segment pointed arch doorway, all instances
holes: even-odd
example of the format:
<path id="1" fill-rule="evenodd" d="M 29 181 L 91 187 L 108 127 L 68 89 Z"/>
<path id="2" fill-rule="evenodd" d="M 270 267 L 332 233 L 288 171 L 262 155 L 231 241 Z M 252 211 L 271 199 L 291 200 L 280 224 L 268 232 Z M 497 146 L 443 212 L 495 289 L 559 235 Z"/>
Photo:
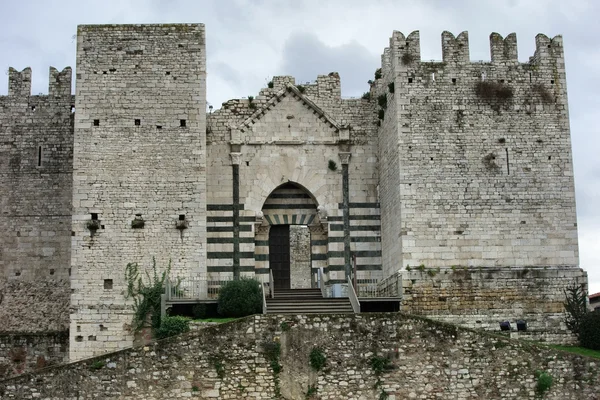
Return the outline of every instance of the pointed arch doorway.
<path id="1" fill-rule="evenodd" d="M 260 224 L 255 231 L 255 235 L 257 268 L 273 274 L 275 289 L 295 289 L 317 287 L 317 277 L 318 269 L 326 266 L 327 262 L 326 253 L 327 246 L 326 219 L 323 212 L 319 213 L 317 201 L 304 187 L 292 182 L 288 182 L 276 188 L 268 197 L 262 207 Z"/>

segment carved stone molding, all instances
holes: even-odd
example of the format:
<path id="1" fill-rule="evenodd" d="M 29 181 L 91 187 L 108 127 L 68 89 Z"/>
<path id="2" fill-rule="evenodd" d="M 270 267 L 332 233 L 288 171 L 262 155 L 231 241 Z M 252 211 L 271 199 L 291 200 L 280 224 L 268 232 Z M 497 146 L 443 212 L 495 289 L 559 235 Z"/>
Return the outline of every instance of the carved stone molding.
<path id="1" fill-rule="evenodd" d="M 231 165 L 240 165 L 241 159 L 241 153 L 230 153 L 231 163 Z"/>
<path id="2" fill-rule="evenodd" d="M 341 164 L 349 164 L 351 156 L 351 153 L 349 152 L 340 152 L 339 155 L 340 160 Z"/>

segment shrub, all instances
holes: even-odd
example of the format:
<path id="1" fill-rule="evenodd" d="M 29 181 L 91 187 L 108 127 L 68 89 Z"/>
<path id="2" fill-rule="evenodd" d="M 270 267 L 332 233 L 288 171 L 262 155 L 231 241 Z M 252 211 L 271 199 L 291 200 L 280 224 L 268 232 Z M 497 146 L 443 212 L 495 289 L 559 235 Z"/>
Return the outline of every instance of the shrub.
<path id="1" fill-rule="evenodd" d="M 310 365 L 315 371 L 319 371 L 325 366 L 326 362 L 326 357 L 322 350 L 320 348 L 316 347 L 314 348 L 313 348 L 309 356 Z"/>
<path id="2" fill-rule="evenodd" d="M 273 88 L 274 86 L 274 84 L 272 80 L 270 81 L 269 81 L 267 85 L 268 87 L 269 88 Z"/>
<path id="3" fill-rule="evenodd" d="M 481 98 L 488 100 L 507 100 L 513 97 L 513 89 L 503 83 L 498 82 L 484 81 L 479 81 L 476 86 L 476 94 Z"/>
<path id="4" fill-rule="evenodd" d="M 156 338 L 160 339 L 176 335 L 190 331 L 189 324 L 189 319 L 185 317 L 179 316 L 166 316 L 161 319 L 160 327 L 155 331 Z"/>
<path id="5" fill-rule="evenodd" d="M 537 378 L 536 391 L 539 395 L 543 395 L 547 390 L 549 390 L 553 383 L 553 377 L 548 373 L 544 371 L 537 371 L 536 370 L 535 375 Z"/>
<path id="6" fill-rule="evenodd" d="M 224 285 L 219 292 L 218 303 L 218 313 L 225 317 L 241 317 L 262 312 L 262 294 L 260 284 L 257 280 L 253 279 L 241 278 L 243 279 L 231 281 Z"/>
<path id="7" fill-rule="evenodd" d="M 303 94 L 304 94 L 306 89 L 305 87 L 301 85 L 298 85 L 296 86 L 300 93 Z"/>
<path id="8" fill-rule="evenodd" d="M 365 92 L 361 97 L 361 98 L 366 100 L 370 100 L 371 97 L 371 93 L 369 92 Z"/>
<path id="9" fill-rule="evenodd" d="M 580 322 L 578 338 L 581 346 L 589 349 L 596 350 L 600 350 L 600 312 L 597 311 L 593 312 L 589 312 L 584 316 Z"/>
<path id="10" fill-rule="evenodd" d="M 375 72 L 374 76 L 375 80 L 382 78 L 382 69 L 380 68 L 378 68 Z"/>
<path id="11" fill-rule="evenodd" d="M 207 309 L 206 304 L 197 304 L 193 306 L 192 310 L 192 314 L 195 320 L 196 319 L 203 319 L 206 317 Z"/>

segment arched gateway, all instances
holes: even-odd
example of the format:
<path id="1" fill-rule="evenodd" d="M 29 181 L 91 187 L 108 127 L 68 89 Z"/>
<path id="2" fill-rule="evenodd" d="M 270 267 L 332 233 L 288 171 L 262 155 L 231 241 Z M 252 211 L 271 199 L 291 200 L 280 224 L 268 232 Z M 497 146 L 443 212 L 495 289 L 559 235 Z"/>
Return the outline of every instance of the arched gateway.
<path id="1" fill-rule="evenodd" d="M 327 267 L 327 239 L 326 218 L 323 211 L 319 209 L 317 202 L 307 190 L 298 184 L 289 181 L 273 190 L 264 203 L 258 221 L 259 225 L 255 228 L 255 238 L 256 266 L 260 271 L 269 269 L 273 273 L 275 288 L 288 289 L 316 287 L 318 269 Z"/>

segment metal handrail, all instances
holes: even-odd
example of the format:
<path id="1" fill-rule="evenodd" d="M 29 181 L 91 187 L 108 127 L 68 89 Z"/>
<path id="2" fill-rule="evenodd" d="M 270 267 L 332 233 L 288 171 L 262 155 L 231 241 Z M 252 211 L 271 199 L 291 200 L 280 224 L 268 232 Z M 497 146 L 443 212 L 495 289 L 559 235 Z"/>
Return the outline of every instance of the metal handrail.
<path id="1" fill-rule="evenodd" d="M 319 287 L 321 291 L 322 297 L 326 299 L 327 295 L 323 278 L 324 278 L 323 268 L 322 267 L 318 269 L 318 279 Z"/>
<path id="2" fill-rule="evenodd" d="M 265 291 L 265 282 L 261 282 L 260 284 L 261 288 L 263 304 L 263 314 L 267 314 L 267 305 Z"/>
<path id="3" fill-rule="evenodd" d="M 194 276 L 174 279 L 170 278 L 166 280 L 166 289 L 165 293 L 167 301 L 176 301 L 180 300 L 184 301 L 195 300 L 213 300 L 217 299 L 221 287 L 234 278 L 218 276 L 209 278 L 208 274 L 204 273 Z"/>
<path id="4" fill-rule="evenodd" d="M 269 284 L 270 298 L 275 298 L 274 283 L 273 274 L 271 268 L 269 271 Z"/>
<path id="5" fill-rule="evenodd" d="M 354 313 L 360 313 L 360 303 L 357 296 L 353 286 L 352 281 L 350 277 L 347 278 L 348 288 L 348 296 L 352 306 Z"/>

